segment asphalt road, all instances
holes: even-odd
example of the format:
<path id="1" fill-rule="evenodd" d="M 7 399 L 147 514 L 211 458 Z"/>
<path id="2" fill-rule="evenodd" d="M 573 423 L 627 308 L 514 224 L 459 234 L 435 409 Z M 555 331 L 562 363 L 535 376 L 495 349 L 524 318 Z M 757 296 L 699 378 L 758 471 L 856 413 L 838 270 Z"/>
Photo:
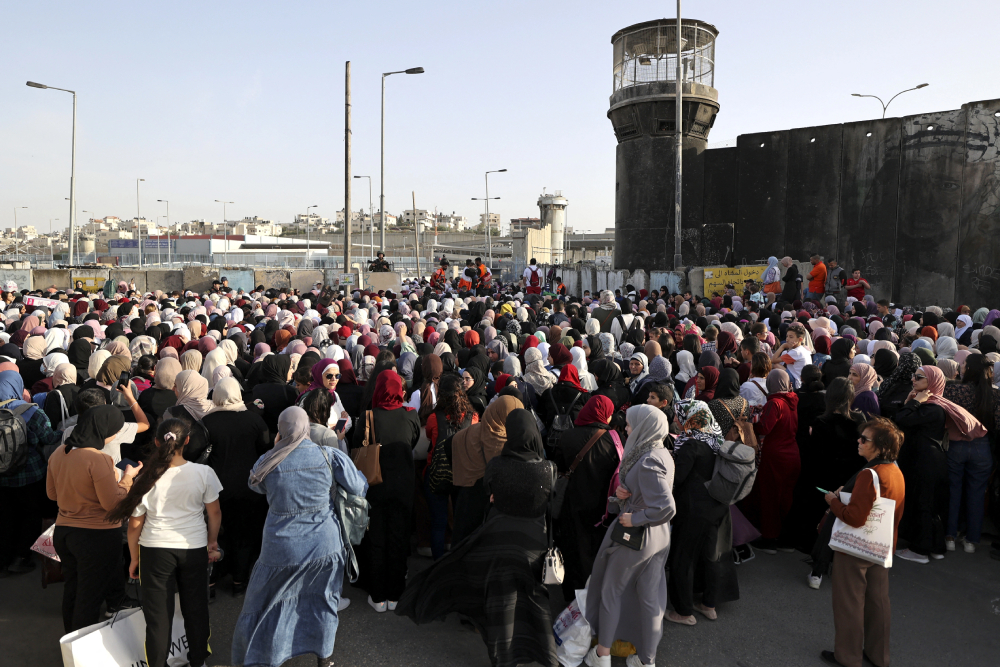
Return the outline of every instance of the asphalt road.
<path id="1" fill-rule="evenodd" d="M 659 667 L 764 667 L 821 665 L 819 650 L 833 647 L 833 628 L 829 581 L 817 592 L 806 587 L 804 554 L 781 554 L 763 555 L 739 567 L 741 600 L 719 606 L 719 619 L 714 622 L 699 617 L 696 627 L 678 626 L 667 622 L 657 657 Z M 1000 666 L 1000 565 L 983 548 L 977 554 L 950 553 L 945 560 L 921 565 L 897 559 L 889 577 L 892 608 L 891 664 L 902 667 Z M 337 666 L 490 667 L 484 646 L 475 632 L 461 625 L 456 618 L 420 627 L 391 613 L 377 614 L 367 605 L 361 590 L 347 589 L 353 605 L 341 614 L 335 657 Z M 0 580 L 0 665 L 14 667 L 56 667 L 61 664 L 58 640 L 62 634 L 60 617 L 61 583 L 42 590 L 37 571 Z M 211 608 L 213 653 L 209 665 L 230 665 L 231 634 L 242 601 L 221 589 Z M 305 655 L 284 664 L 290 667 L 314 667 L 315 657 Z M 421 570 L 430 560 L 413 557 L 410 567 Z M 553 607 L 561 607 L 561 600 L 553 598 Z M 612 664 L 623 665 L 623 659 L 615 659 Z"/>

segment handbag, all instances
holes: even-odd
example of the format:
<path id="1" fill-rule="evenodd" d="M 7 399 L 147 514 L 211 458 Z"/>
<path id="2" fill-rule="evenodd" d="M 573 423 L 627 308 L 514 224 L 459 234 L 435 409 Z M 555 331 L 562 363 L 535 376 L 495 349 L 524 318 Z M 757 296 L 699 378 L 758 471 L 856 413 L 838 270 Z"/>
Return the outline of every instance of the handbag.
<path id="1" fill-rule="evenodd" d="M 639 526 L 626 527 L 618 520 L 616 520 L 612 529 L 611 536 L 611 541 L 636 551 L 640 550 L 645 546 L 647 525 Z"/>
<path id="2" fill-rule="evenodd" d="M 549 506 L 546 515 L 546 531 L 548 534 L 548 546 L 543 565 L 543 583 L 547 585 L 563 584 L 565 574 L 564 560 L 560 550 L 554 546 L 554 538 L 552 522 L 551 503 L 551 496 Z M 552 469 L 553 487 L 554 493 L 556 478 L 556 468 L 553 463 L 548 462 Z"/>
<path id="3" fill-rule="evenodd" d="M 734 422 L 729 432 L 726 436 L 726 440 L 733 442 L 740 442 L 752 448 L 757 452 L 759 449 L 757 440 L 752 426 L 748 420 L 744 417 L 736 418 L 724 401 L 720 401 L 732 418 Z"/>
<path id="4" fill-rule="evenodd" d="M 570 466 L 567 472 L 557 477 L 554 483 L 550 503 L 550 510 L 552 518 L 556 520 L 559 519 L 568 488 L 569 479 L 575 470 L 589 451 L 596 443 L 607 431 L 606 429 L 598 429 L 579 452 Z"/>
<path id="5" fill-rule="evenodd" d="M 881 496 L 878 476 L 874 468 L 869 468 L 874 478 L 875 500 L 864 525 L 858 528 L 848 525 L 839 518 L 835 520 L 829 546 L 832 550 L 851 555 L 887 568 L 892 568 L 894 518 L 896 501 Z M 840 492 L 841 501 L 847 505 L 850 501 L 851 493 Z"/>
<path id="6" fill-rule="evenodd" d="M 365 476 L 370 487 L 383 482 L 379 459 L 381 446 L 377 441 L 374 423 L 374 414 L 372 410 L 366 410 L 365 431 L 362 447 L 353 450 L 351 457 L 358 470 Z"/>

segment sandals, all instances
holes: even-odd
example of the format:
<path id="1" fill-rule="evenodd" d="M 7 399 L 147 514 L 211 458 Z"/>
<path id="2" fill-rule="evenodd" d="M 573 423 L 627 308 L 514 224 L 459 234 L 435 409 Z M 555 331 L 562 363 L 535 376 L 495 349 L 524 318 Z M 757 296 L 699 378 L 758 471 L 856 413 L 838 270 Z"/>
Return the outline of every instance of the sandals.
<path id="1" fill-rule="evenodd" d="M 666 616 L 667 620 L 678 624 L 691 626 L 696 625 L 697 621 L 693 615 L 689 616 L 682 616 L 671 610 L 667 612 Z"/>

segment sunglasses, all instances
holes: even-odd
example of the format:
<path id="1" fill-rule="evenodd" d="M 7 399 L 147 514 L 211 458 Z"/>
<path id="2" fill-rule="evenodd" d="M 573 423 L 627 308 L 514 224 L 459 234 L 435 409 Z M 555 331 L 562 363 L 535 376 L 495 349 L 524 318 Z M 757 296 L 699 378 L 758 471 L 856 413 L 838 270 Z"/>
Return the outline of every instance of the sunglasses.
<path id="1" fill-rule="evenodd" d="M 926 379 L 926 375 L 919 375 L 915 373 L 914 375 L 913 373 L 912 379 L 917 380 L 921 380 Z"/>
<path id="2" fill-rule="evenodd" d="M 340 374 L 327 374 L 323 377 L 328 380 L 335 379 L 340 378 Z"/>
<path id="3" fill-rule="evenodd" d="M 873 442 L 873 438 L 867 437 L 863 435 L 860 435 L 859 438 L 862 442 L 869 443 Z"/>

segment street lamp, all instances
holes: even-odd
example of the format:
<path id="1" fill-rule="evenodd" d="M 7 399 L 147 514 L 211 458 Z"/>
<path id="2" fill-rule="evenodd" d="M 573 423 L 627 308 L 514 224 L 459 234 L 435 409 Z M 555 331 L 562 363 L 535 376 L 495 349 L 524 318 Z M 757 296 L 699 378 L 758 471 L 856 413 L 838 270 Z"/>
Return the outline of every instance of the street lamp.
<path id="1" fill-rule="evenodd" d="M 145 181 L 145 179 L 137 178 L 137 212 L 136 225 L 138 242 L 139 260 L 139 268 L 143 268 L 142 246 L 142 242 L 140 220 L 141 218 L 139 192 L 139 183 Z"/>
<path id="2" fill-rule="evenodd" d="M 17 212 L 18 209 L 26 209 L 29 207 L 20 207 L 14 206 L 15 232 L 15 241 L 14 245 L 15 251 L 15 263 L 18 258 L 18 235 Z"/>
<path id="3" fill-rule="evenodd" d="M 411 74 L 420 74 L 424 73 L 424 67 L 416 67 L 400 71 L 388 72 L 382 74 L 382 95 L 381 118 L 381 156 L 380 179 L 380 247 L 383 253 L 385 252 L 385 213 L 384 190 L 384 144 L 385 112 L 385 80 L 387 76 L 400 73 Z"/>
<path id="4" fill-rule="evenodd" d="M 228 226 L 226 222 L 226 205 L 235 203 L 231 201 L 215 200 L 218 203 L 223 203 L 224 215 L 223 214 L 224 237 L 224 265 L 228 263 Z"/>
<path id="5" fill-rule="evenodd" d="M 305 267 L 308 261 L 310 253 L 310 238 L 309 234 L 310 226 L 310 218 L 309 209 L 318 207 L 318 205 L 312 205 L 306 207 L 306 222 L 307 244 L 307 250 L 303 266 Z M 349 219 L 349 213 L 349 211 L 345 217 Z M 350 224 L 349 220 L 346 224 Z"/>
<path id="6" fill-rule="evenodd" d="M 25 84 L 30 87 L 42 89 L 51 89 L 73 94 L 73 122 L 72 141 L 71 164 L 70 203 L 70 231 L 69 254 L 69 264 L 72 265 L 74 260 L 74 250 L 72 238 L 75 227 L 75 174 L 76 124 L 77 100 L 75 91 L 53 87 L 34 82 L 29 81 Z"/>
<path id="7" fill-rule="evenodd" d="M 169 200 L 157 200 L 158 202 L 165 203 L 166 205 L 167 230 L 168 252 L 168 263 L 172 268 L 172 263 L 170 243 L 170 227 L 169 204 Z"/>
<path id="8" fill-rule="evenodd" d="M 499 197 L 490 198 L 488 191 L 488 175 L 491 173 L 502 173 L 507 171 L 507 169 L 502 169 L 485 172 L 486 188 L 486 198 L 472 198 L 472 200 L 484 200 L 486 208 L 486 215 L 485 219 L 487 251 L 491 270 L 492 270 L 492 244 L 490 224 L 489 213 L 489 208 L 488 201 L 492 199 L 497 200 L 501 198 Z"/>
<path id="9" fill-rule="evenodd" d="M 869 97 L 877 99 L 883 107 L 883 120 L 885 117 L 887 108 L 895 98 L 904 93 L 907 92 L 920 89 L 928 86 L 928 83 L 923 83 L 912 88 L 901 91 L 891 98 L 888 103 L 883 103 L 881 99 L 878 96 L 853 93 L 852 96 L 859 97 Z"/>
<path id="10" fill-rule="evenodd" d="M 371 250 L 371 255 L 374 259 L 374 217 L 372 209 L 372 195 L 371 176 L 366 176 L 356 175 L 352 178 L 357 179 L 365 178 L 369 180 L 370 202 L 370 206 L 369 210 L 370 218 L 370 228 Z M 362 231 L 362 249 L 363 247 L 363 229 Z"/>

